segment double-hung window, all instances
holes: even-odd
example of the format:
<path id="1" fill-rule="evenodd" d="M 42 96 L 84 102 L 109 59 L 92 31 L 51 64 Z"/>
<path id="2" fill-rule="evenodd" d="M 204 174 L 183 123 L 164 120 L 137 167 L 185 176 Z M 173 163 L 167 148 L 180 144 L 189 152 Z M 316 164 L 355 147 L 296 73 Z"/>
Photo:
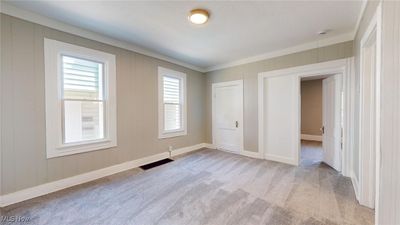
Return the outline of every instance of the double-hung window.
<path id="1" fill-rule="evenodd" d="M 46 146 L 48 158 L 96 150 L 108 148 L 116 146 L 116 113 L 115 90 L 115 56 L 107 53 L 48 39 L 45 39 L 45 63 L 46 97 Z"/>
<path id="2" fill-rule="evenodd" d="M 160 67 L 159 66 L 158 71 L 159 102 L 159 138 L 164 138 L 180 136 L 188 134 L 187 133 L 186 100 L 186 74 L 176 71 Z"/>

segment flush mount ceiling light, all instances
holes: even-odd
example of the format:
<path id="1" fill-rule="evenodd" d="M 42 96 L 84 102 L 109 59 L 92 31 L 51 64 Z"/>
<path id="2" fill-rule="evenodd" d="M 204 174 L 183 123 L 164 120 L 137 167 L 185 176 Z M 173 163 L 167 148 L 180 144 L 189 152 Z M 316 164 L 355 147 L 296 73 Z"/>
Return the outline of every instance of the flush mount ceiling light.
<path id="1" fill-rule="evenodd" d="M 209 12 L 203 9 L 193 9 L 195 10 L 191 10 L 191 11 L 188 18 L 193 24 L 197 24 L 198 25 L 206 23 L 209 17 Z"/>

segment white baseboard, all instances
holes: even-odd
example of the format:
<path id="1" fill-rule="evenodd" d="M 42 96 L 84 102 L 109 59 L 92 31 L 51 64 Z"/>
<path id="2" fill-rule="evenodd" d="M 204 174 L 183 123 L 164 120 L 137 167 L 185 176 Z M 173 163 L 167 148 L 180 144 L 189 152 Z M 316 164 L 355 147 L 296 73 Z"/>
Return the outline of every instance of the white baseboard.
<path id="1" fill-rule="evenodd" d="M 260 154 L 259 152 L 256 152 L 244 150 L 240 152 L 241 155 L 246 156 L 252 158 L 263 159 L 263 158 Z"/>
<path id="2" fill-rule="evenodd" d="M 207 143 L 205 145 L 206 148 L 215 149 L 217 148 L 212 144 L 208 143 Z"/>
<path id="3" fill-rule="evenodd" d="M 287 164 L 298 166 L 298 162 L 294 159 L 290 158 L 282 157 L 274 155 L 270 155 L 268 154 L 263 157 L 262 153 L 256 152 L 243 150 L 238 153 L 229 151 L 225 151 L 227 152 L 241 155 L 253 158 L 270 160 Z M 212 144 L 205 144 L 206 149 L 207 148 L 216 149 L 216 147 Z M 219 149 L 219 150 L 224 151 L 226 150 Z"/>
<path id="4" fill-rule="evenodd" d="M 208 145 L 206 143 L 202 143 L 200 144 L 199 144 L 187 147 L 176 149 L 171 151 L 171 157 L 172 157 L 183 154 L 188 153 L 193 151 L 198 150 L 202 148 L 204 148 Z"/>
<path id="5" fill-rule="evenodd" d="M 126 162 L 101 169 L 82 174 L 67 178 L 47 183 L 8 194 L 0 196 L 0 207 L 4 207 L 16 203 L 54 192 L 70 187 L 91 181 L 111 175 L 131 169 L 150 163 L 164 159 L 170 157 L 170 152 L 164 152 L 158 154 Z M 196 150 L 202 148 L 207 145 L 205 143 L 201 143 L 196 145 L 174 150 L 174 155 L 177 155 Z"/>
<path id="6" fill-rule="evenodd" d="M 217 150 L 225 151 L 230 153 L 237 154 L 252 158 L 263 159 L 263 158 L 260 154 L 259 152 L 255 152 L 251 151 L 243 150 L 239 152 L 227 151 L 228 150 L 219 149 Z M 212 149 L 216 149 L 216 146 L 212 144 L 206 143 L 204 147 Z"/>
<path id="7" fill-rule="evenodd" d="M 353 186 L 356 197 L 356 198 L 359 202 L 359 185 L 357 177 L 355 175 L 354 171 L 351 171 L 351 179 Z"/>
<path id="8" fill-rule="evenodd" d="M 298 162 L 295 159 L 284 157 L 268 154 L 266 154 L 265 157 L 266 160 L 269 160 L 283 163 L 292 165 L 297 166 L 298 166 Z"/>
<path id="9" fill-rule="evenodd" d="M 301 134 L 301 138 L 302 140 L 317 141 L 322 141 L 322 136 L 320 135 L 313 135 L 305 134 Z"/>

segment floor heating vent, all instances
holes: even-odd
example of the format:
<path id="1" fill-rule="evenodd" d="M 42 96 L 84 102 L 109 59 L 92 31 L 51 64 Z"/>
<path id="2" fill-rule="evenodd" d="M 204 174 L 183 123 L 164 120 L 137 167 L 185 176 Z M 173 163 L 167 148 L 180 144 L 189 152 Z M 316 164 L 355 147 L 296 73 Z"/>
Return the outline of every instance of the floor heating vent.
<path id="1" fill-rule="evenodd" d="M 148 170 L 155 167 L 168 163 L 174 161 L 174 160 L 167 158 L 165 159 L 151 163 L 141 166 L 139 167 L 144 170 Z"/>

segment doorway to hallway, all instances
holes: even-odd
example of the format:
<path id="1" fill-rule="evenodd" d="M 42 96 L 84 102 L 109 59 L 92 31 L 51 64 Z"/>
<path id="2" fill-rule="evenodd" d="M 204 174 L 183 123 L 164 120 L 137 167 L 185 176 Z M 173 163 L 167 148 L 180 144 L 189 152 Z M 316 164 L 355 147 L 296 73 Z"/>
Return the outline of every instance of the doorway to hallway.
<path id="1" fill-rule="evenodd" d="M 301 79 L 301 125 L 301 143 L 300 164 L 309 166 L 323 162 L 337 171 L 341 173 L 342 161 L 342 103 L 341 74 L 334 75 L 313 76 Z"/>

